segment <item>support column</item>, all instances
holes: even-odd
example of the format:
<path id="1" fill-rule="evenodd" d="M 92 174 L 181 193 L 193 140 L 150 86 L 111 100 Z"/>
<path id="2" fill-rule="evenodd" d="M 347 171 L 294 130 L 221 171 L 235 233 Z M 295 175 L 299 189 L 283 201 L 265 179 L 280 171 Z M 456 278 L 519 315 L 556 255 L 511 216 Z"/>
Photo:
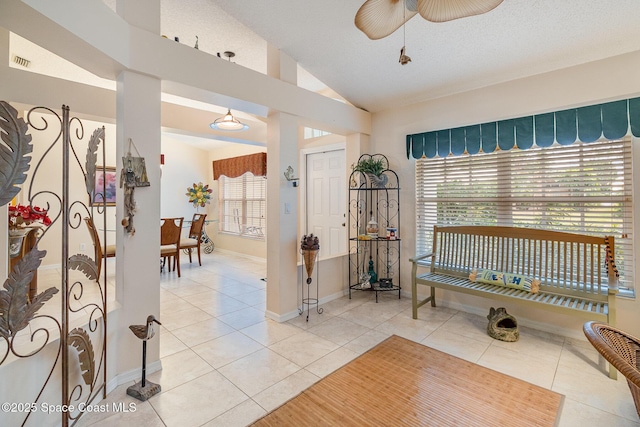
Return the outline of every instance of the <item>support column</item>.
<path id="1" fill-rule="evenodd" d="M 160 239 L 160 147 L 161 136 L 160 79 L 125 71 L 119 75 L 117 83 L 117 141 L 116 156 L 118 177 L 122 169 L 122 158 L 129 150 L 128 140 L 131 138 L 140 154 L 145 160 L 150 186 L 135 188 L 134 194 L 137 210 L 133 219 L 135 234 L 131 237 L 120 224 L 124 214 L 124 191 L 118 188 L 116 206 L 116 295 L 121 308 L 118 318 L 118 372 L 123 373 L 139 366 L 139 352 L 123 350 L 141 348 L 141 342 L 127 329 L 130 324 L 144 324 L 148 315 L 152 314 L 160 319 L 160 259 L 159 255 Z M 159 359 L 159 339 L 150 340 L 148 352 L 149 363 Z M 132 148 L 132 155 L 137 155 Z"/>
<path id="2" fill-rule="evenodd" d="M 161 142 L 161 79 L 125 70 L 118 76 L 116 116 L 117 130 L 116 156 L 118 177 L 122 168 L 122 158 L 129 150 L 129 137 L 133 140 L 138 151 L 145 160 L 150 186 L 135 188 L 134 195 L 137 211 L 133 220 L 135 231 L 133 236 L 128 235 L 120 223 L 124 215 L 124 191 L 118 188 L 116 206 L 116 254 L 116 297 L 121 307 L 117 316 L 116 350 L 117 374 L 133 371 L 139 379 L 141 341 L 131 333 L 128 327 L 133 324 L 144 324 L 148 315 L 153 314 L 162 321 L 160 314 L 160 164 Z M 160 30 L 160 0 L 117 0 L 117 11 L 126 21 L 137 27 L 159 34 Z M 148 364 L 159 360 L 159 336 L 148 342 Z M 132 155 L 137 156 L 133 148 Z"/>
<path id="3" fill-rule="evenodd" d="M 269 43 L 267 49 L 267 75 L 297 86 L 297 63 L 290 57 Z"/>
<path id="4" fill-rule="evenodd" d="M 359 133 L 357 134 L 351 134 L 347 135 L 346 140 L 346 156 L 347 178 L 351 172 L 351 165 L 357 163 L 358 159 L 362 153 L 375 154 L 370 152 L 370 137 L 366 134 Z"/>
<path id="5" fill-rule="evenodd" d="M 277 321 L 285 321 L 297 314 L 297 292 L 298 228 L 299 218 L 298 205 L 299 189 L 292 186 L 284 177 L 284 172 L 289 165 L 297 172 L 301 171 L 298 164 L 298 120 L 296 116 L 280 112 L 273 112 L 268 115 L 267 126 L 267 294 L 267 316 Z M 297 63 L 273 46 L 268 45 L 267 54 L 268 75 L 296 85 L 297 81 Z"/>
<path id="6" fill-rule="evenodd" d="M 297 117 L 284 113 L 274 113 L 268 116 L 267 149 L 267 309 L 267 316 L 275 320 L 284 321 L 292 317 L 293 311 L 297 316 L 297 302 L 298 216 L 298 188 L 291 185 L 284 177 L 284 172 L 289 165 L 299 172 L 297 164 L 298 155 L 297 140 Z"/>

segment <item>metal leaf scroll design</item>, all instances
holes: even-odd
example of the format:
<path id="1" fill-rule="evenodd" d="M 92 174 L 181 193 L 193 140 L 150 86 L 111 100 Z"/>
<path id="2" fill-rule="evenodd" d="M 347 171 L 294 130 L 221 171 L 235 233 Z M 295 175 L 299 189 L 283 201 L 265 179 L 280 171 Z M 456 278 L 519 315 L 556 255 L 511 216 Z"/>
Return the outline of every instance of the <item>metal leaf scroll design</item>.
<path id="1" fill-rule="evenodd" d="M 41 264 L 42 258 L 46 255 L 46 251 L 38 251 L 35 246 L 31 251 L 26 254 L 14 267 L 3 285 L 4 289 L 0 291 L 0 335 L 7 339 L 26 327 L 46 301 L 52 298 L 59 290 L 54 287 L 50 288 L 39 294 L 29 303 L 27 296 L 31 280 L 35 272 Z"/>
<path id="2" fill-rule="evenodd" d="M 87 149 L 86 160 L 86 175 L 85 180 L 87 192 L 88 194 L 92 194 L 94 190 L 96 171 L 97 157 L 97 153 L 101 139 L 104 142 L 105 134 L 105 129 L 103 127 L 95 129 L 89 141 Z"/>
<path id="3" fill-rule="evenodd" d="M 95 372 L 95 363 L 94 365 L 95 358 L 94 351 L 90 337 L 84 329 L 80 328 L 76 328 L 69 332 L 69 346 L 73 347 L 77 350 L 80 363 L 80 366 L 85 384 L 91 386 Z"/>
<path id="4" fill-rule="evenodd" d="M 27 156 L 33 149 L 31 142 L 32 138 L 31 135 L 27 135 L 28 126 L 22 118 L 18 118 L 17 110 L 4 101 L 0 101 L 0 136 L 4 144 L 0 144 L 0 207 L 10 202 L 19 192 L 21 188 L 16 185 L 24 183 L 27 177 L 26 173 L 29 168 L 29 164 L 31 160 L 31 156 Z"/>
<path id="5" fill-rule="evenodd" d="M 98 281 L 98 274 L 96 262 L 91 258 L 86 255 L 80 254 L 70 256 L 68 265 L 70 269 L 80 271 L 84 273 L 87 278 L 94 281 Z"/>

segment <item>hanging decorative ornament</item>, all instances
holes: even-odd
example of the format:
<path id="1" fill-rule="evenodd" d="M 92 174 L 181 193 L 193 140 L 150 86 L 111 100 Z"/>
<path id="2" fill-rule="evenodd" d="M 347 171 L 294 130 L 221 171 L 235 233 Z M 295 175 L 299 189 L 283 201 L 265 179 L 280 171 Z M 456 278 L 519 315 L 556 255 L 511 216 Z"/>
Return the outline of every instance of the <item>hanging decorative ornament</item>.
<path id="1" fill-rule="evenodd" d="M 135 230 L 133 223 L 133 218 L 137 209 L 134 197 L 134 191 L 136 187 L 149 187 L 150 183 L 147 175 L 145 159 L 141 156 L 131 138 L 129 138 L 129 149 L 126 156 L 122 157 L 123 165 L 120 177 L 120 188 L 124 188 L 124 207 L 125 215 L 122 220 L 121 223 L 129 235 L 135 235 Z M 136 151 L 137 157 L 132 156 L 131 150 L 132 148 Z"/>

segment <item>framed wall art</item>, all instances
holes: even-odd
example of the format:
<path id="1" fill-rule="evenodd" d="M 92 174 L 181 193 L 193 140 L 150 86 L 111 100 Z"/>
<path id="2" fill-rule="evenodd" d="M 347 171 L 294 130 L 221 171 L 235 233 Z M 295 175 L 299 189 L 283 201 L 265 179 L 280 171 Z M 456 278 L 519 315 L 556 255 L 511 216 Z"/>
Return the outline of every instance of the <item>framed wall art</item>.
<path id="1" fill-rule="evenodd" d="M 106 206 L 115 206 L 116 198 L 116 186 L 117 182 L 116 177 L 116 167 L 105 167 L 105 170 L 99 167 L 96 170 L 94 188 L 91 197 L 91 205 L 93 206 L 102 205 L 106 200 Z"/>

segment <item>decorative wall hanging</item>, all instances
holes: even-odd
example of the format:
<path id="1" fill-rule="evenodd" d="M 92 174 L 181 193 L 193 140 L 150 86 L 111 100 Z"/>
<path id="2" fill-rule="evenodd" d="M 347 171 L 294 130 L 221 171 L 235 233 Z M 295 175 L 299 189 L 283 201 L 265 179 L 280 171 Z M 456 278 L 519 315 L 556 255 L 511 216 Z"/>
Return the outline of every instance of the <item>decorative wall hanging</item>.
<path id="1" fill-rule="evenodd" d="M 146 169 L 145 159 L 139 156 L 136 148 L 131 139 L 129 139 L 130 144 L 136 151 L 139 157 L 132 157 L 130 150 L 127 154 L 127 156 L 123 157 L 123 169 L 122 174 L 124 174 L 127 183 L 133 183 L 133 186 L 138 187 L 146 187 L 150 186 Z"/>
<path id="2" fill-rule="evenodd" d="M 123 167 L 120 178 L 120 188 L 124 188 L 124 207 L 125 215 L 121 222 L 122 225 L 130 236 L 135 235 L 135 229 L 133 225 L 133 218 L 137 209 L 134 197 L 134 191 L 136 187 L 146 187 L 150 186 L 147 174 L 145 160 L 139 153 L 131 138 L 129 138 L 129 149 L 126 156 L 122 157 L 123 163 Z M 132 156 L 131 151 L 132 147 L 136 151 L 137 157 Z"/>
<path id="3" fill-rule="evenodd" d="M 205 207 L 205 205 L 210 203 L 211 194 L 213 190 L 209 188 L 209 184 L 205 185 L 201 182 L 197 184 L 194 183 L 192 187 L 187 188 L 187 193 L 185 193 L 189 198 L 189 203 L 192 203 L 195 208 L 201 207 Z"/>
<path id="4" fill-rule="evenodd" d="M 294 170 L 292 166 L 288 166 L 286 172 L 285 170 L 284 175 L 285 177 L 288 182 L 292 182 L 293 187 L 297 187 L 298 186 L 299 178 L 294 177 Z"/>

